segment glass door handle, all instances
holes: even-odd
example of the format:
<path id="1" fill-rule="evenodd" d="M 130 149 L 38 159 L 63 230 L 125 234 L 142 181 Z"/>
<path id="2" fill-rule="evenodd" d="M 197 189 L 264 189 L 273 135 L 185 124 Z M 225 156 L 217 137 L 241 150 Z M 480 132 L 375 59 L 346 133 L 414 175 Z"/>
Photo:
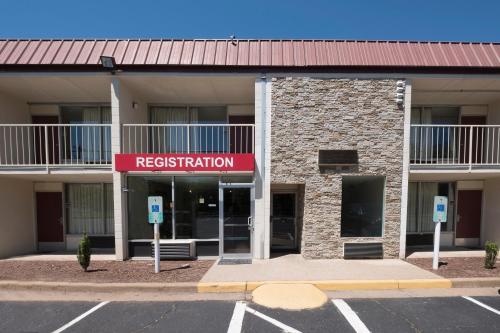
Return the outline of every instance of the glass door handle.
<path id="1" fill-rule="evenodd" d="M 253 228 L 252 217 L 248 217 L 248 220 L 247 221 L 249 230 L 251 230 L 252 226 Z"/>

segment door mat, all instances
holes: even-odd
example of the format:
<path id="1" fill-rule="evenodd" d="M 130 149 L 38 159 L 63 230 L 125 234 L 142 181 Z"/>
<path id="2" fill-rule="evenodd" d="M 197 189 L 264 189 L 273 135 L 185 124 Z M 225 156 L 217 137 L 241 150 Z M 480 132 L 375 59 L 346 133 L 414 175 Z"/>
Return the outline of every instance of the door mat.
<path id="1" fill-rule="evenodd" d="M 233 265 L 248 264 L 252 264 L 252 259 L 221 259 L 220 261 L 219 259 L 218 265 Z"/>

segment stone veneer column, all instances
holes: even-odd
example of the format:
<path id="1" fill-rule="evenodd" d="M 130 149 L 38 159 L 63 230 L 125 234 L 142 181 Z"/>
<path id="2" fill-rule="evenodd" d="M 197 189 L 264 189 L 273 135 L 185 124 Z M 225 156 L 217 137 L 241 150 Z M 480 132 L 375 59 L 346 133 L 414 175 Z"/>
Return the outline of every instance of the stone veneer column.
<path id="1" fill-rule="evenodd" d="M 271 161 L 271 182 L 279 184 L 305 184 L 301 253 L 307 258 L 343 258 L 343 243 L 348 242 L 382 242 L 384 246 L 384 258 L 397 258 L 399 253 L 403 164 L 404 111 L 395 103 L 396 79 L 336 79 L 297 77 L 273 78 L 272 84 Z M 386 176 L 383 237 L 345 238 L 340 237 L 342 176 L 362 175 Z M 341 172 L 334 170 L 320 171 L 318 165 L 318 153 L 319 149 L 356 149 L 359 155 L 359 166 L 357 170 L 349 172 Z"/>

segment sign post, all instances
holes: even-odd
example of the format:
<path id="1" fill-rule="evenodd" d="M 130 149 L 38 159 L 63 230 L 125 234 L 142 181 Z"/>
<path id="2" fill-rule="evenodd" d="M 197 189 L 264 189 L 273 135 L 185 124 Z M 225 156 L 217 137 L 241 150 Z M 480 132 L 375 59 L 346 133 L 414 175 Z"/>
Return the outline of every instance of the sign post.
<path id="1" fill-rule="evenodd" d="M 448 198 L 444 196 L 435 196 L 434 198 L 433 221 L 435 224 L 434 242 L 433 265 L 433 269 L 437 270 L 439 266 L 439 256 L 440 240 L 441 222 L 447 222 L 447 214 Z"/>
<path id="2" fill-rule="evenodd" d="M 155 273 L 160 273 L 160 259 L 159 242 L 160 236 L 159 227 L 162 222 L 163 224 L 163 198 L 160 196 L 148 196 L 148 221 L 150 224 L 154 224 L 154 237 Z"/>

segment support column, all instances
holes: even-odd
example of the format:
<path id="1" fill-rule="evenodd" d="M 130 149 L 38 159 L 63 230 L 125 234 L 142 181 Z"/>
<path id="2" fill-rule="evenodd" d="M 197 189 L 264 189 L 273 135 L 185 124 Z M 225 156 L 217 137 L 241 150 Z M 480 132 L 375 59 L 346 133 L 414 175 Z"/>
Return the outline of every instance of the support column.
<path id="1" fill-rule="evenodd" d="M 411 118 L 411 105 L 412 83 L 410 80 L 406 80 L 405 85 L 404 110 L 404 133 L 403 156 L 403 169 L 401 189 L 401 210 L 400 214 L 401 218 L 400 225 L 400 245 L 399 258 L 404 260 L 406 251 L 406 240 L 407 218 L 408 197 L 409 179 L 410 146 Z"/>
<path id="2" fill-rule="evenodd" d="M 126 218 L 124 211 L 126 209 L 125 196 L 122 190 L 124 186 L 124 178 L 121 173 L 115 171 L 115 154 L 120 153 L 121 151 L 121 131 L 120 108 L 120 80 L 114 76 L 111 83 L 111 116 L 112 120 L 111 133 L 111 150 L 113 158 L 112 160 L 113 180 L 113 192 L 114 214 L 115 249 L 116 260 L 123 260 L 127 259 L 128 255 L 127 227 Z"/>
<path id="3" fill-rule="evenodd" d="M 268 77 L 264 76 L 256 79 L 255 86 L 255 158 L 256 162 L 255 179 L 255 203 L 253 241 L 253 257 L 257 259 L 266 259 L 270 257 L 270 158 L 270 150 L 271 144 L 270 140 L 271 114 L 271 90 L 272 84 Z"/>

